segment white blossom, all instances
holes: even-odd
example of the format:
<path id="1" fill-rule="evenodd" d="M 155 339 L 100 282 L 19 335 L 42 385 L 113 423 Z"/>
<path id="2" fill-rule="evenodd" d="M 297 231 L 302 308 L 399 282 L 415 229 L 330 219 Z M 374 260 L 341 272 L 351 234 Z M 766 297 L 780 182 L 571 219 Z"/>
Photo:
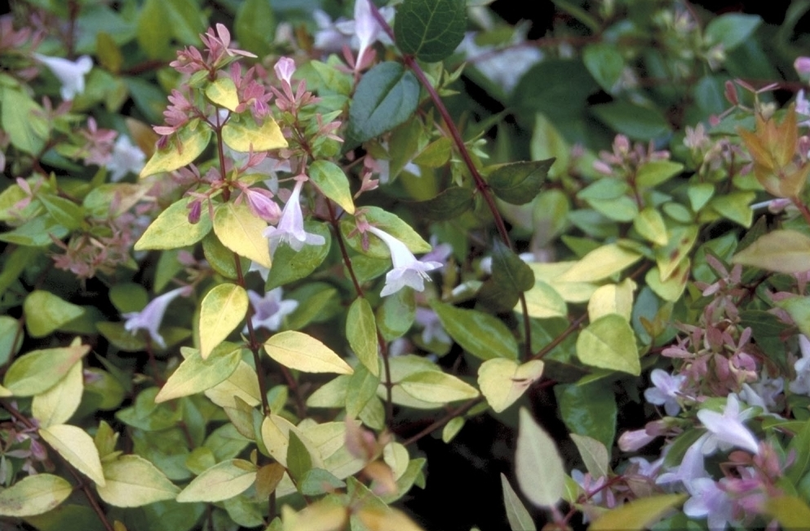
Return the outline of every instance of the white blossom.
<path id="1" fill-rule="evenodd" d="M 85 82 L 84 78 L 85 74 L 89 73 L 93 66 L 93 61 L 89 56 L 84 55 L 73 61 L 64 58 L 50 57 L 35 53 L 34 57 L 39 61 L 49 68 L 62 84 L 60 93 L 64 100 L 73 100 L 75 96 L 83 93 L 85 88 Z"/>

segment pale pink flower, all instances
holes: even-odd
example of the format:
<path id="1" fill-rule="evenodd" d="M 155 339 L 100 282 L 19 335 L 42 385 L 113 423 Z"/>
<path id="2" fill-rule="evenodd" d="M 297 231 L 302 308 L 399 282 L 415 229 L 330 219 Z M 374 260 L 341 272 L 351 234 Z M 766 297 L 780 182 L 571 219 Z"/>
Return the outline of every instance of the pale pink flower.
<path id="1" fill-rule="evenodd" d="M 146 330 L 149 334 L 152 340 L 162 347 L 165 347 L 165 343 L 158 331 L 167 308 L 171 301 L 181 295 L 186 296 L 190 295 L 191 290 L 190 286 L 184 286 L 173 290 L 157 297 L 139 312 L 131 312 L 121 315 L 126 319 L 124 329 L 133 334 L 138 330 Z"/>

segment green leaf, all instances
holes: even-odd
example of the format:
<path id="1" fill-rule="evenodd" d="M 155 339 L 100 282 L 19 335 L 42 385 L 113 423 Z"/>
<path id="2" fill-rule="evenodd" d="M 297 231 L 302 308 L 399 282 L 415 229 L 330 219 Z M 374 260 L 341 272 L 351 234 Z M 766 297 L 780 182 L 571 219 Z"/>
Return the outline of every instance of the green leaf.
<path id="1" fill-rule="evenodd" d="M 617 244 L 613 243 L 599 247 L 590 252 L 559 277 L 563 281 L 591 282 L 605 279 L 621 271 L 643 257 L 636 251 L 628 249 Z"/>
<path id="2" fill-rule="evenodd" d="M 342 489 L 346 487 L 346 483 L 327 471 L 319 468 L 314 468 L 307 471 L 299 483 L 300 492 L 305 496 L 318 496 L 334 492 L 338 489 Z"/>
<path id="3" fill-rule="evenodd" d="M 206 126 L 200 125 L 195 129 L 187 125 L 179 130 L 171 139 L 164 148 L 157 150 L 146 164 L 140 174 L 141 178 L 160 173 L 174 171 L 191 163 L 203 152 L 208 145 L 211 137 L 211 130 Z"/>
<path id="4" fill-rule="evenodd" d="M 378 342 L 376 332 L 376 324 L 374 314 L 370 304 L 367 299 L 359 297 L 350 306 L 346 320 L 346 337 L 353 351 L 363 365 L 375 376 L 379 376 Z"/>
<path id="5" fill-rule="evenodd" d="M 619 100 L 610 103 L 602 104 L 591 107 L 591 111 L 595 114 L 597 118 L 619 133 L 625 134 L 632 139 L 646 141 L 670 133 L 670 125 L 666 118 L 656 109 L 638 105 L 628 102 Z"/>
<path id="6" fill-rule="evenodd" d="M 390 234 L 404 243 L 410 251 L 416 254 L 430 252 L 432 248 L 414 229 L 399 217 L 376 206 L 363 206 L 362 211 L 367 221 L 382 230 Z M 367 247 L 363 243 L 363 238 L 356 229 L 356 224 L 352 222 L 341 222 L 341 233 L 352 248 L 359 253 L 370 257 L 388 259 L 390 258 L 390 251 L 384 242 L 375 236 L 367 236 Z"/>
<path id="7" fill-rule="evenodd" d="M 252 52 L 261 57 L 270 53 L 272 42 L 269 36 L 274 35 L 275 25 L 275 17 L 269 0 L 245 0 L 238 8 L 234 22 L 236 37 L 241 47 Z"/>
<path id="8" fill-rule="evenodd" d="M 548 159 L 539 161 L 527 161 L 503 164 L 494 167 L 487 177 L 488 184 L 499 198 L 511 204 L 524 204 L 532 201 L 539 193 L 545 183 L 549 171 L 555 159 Z"/>
<path id="9" fill-rule="evenodd" d="M 378 308 L 375 322 L 381 334 L 386 341 L 391 341 L 401 337 L 409 331 L 414 323 L 416 306 L 415 300 L 414 290 L 401 290 L 384 298 L 382 303 Z"/>
<path id="10" fill-rule="evenodd" d="M 26 297 L 23 305 L 26 327 L 31 337 L 44 337 L 59 329 L 68 323 L 81 316 L 85 313 L 85 309 L 64 300 L 48 291 L 35 290 Z"/>
<path id="11" fill-rule="evenodd" d="M 607 314 L 590 323 L 579 335 L 576 346 L 577 355 L 584 364 L 594 367 L 620 371 L 639 376 L 641 369 L 635 336 L 627 319 L 617 314 Z"/>
<path id="12" fill-rule="evenodd" d="M 754 211 L 751 207 L 751 203 L 757 195 L 752 191 L 738 191 L 729 193 L 725 195 L 712 198 L 709 203 L 709 206 L 722 216 L 746 228 L 752 225 Z"/>
<path id="13" fill-rule="evenodd" d="M 286 148 L 288 144 L 275 120 L 271 117 L 265 117 L 263 123 L 260 125 L 249 115 L 233 115 L 223 128 L 222 137 L 226 145 L 236 151 L 248 153 L 251 149 L 255 152 Z"/>
<path id="14" fill-rule="evenodd" d="M 69 234 L 68 229 L 57 223 L 52 216 L 43 214 L 30 220 L 10 231 L 6 232 L 0 234 L 0 241 L 3 241 L 23 246 L 38 247 L 46 247 L 54 243 L 52 237 L 58 240 L 63 238 Z"/>
<path id="15" fill-rule="evenodd" d="M 594 78 L 605 91 L 611 93 L 621 77 L 625 66 L 624 59 L 622 55 L 615 44 L 603 42 L 586 45 L 582 53 L 583 62 L 588 70 Z"/>
<path id="16" fill-rule="evenodd" d="M 555 386 L 555 394 L 559 403 L 560 411 L 563 420 L 571 433 L 586 436 L 598 441 L 607 448 L 613 448 L 616 428 L 617 408 L 615 397 L 611 389 L 598 381 L 585 384 L 569 384 Z"/>
<path id="17" fill-rule="evenodd" d="M 331 233 L 324 223 L 306 220 L 303 224 L 306 232 L 319 235 L 325 239 L 324 245 L 304 245 L 301 250 L 296 251 L 288 245 L 281 245 L 276 248 L 272 258 L 272 266 L 264 289 L 268 291 L 300 279 L 307 277 L 320 266 L 328 255 L 331 247 Z"/>
<path id="18" fill-rule="evenodd" d="M 783 273 L 798 273 L 807 271 L 810 260 L 810 238 L 799 232 L 792 230 L 775 230 L 762 236 L 734 256 L 731 262 Z"/>
<path id="19" fill-rule="evenodd" d="M 237 346 L 231 344 L 223 343 L 213 350 L 207 359 L 203 359 L 198 349 L 190 349 L 190 354 L 177 368 L 168 379 L 155 398 L 156 403 L 164 402 L 178 397 L 187 396 L 202 392 L 212 388 L 229 378 L 235 371 L 241 360 L 241 349 Z"/>
<path id="20" fill-rule="evenodd" d="M 388 61 L 376 65 L 363 76 L 357 86 L 349 108 L 348 136 L 356 142 L 361 143 L 387 132 L 409 119 L 417 108 L 419 97 L 419 83 L 414 75 L 399 63 Z"/>
<path id="21" fill-rule="evenodd" d="M 398 9 L 395 20 L 394 31 L 396 44 L 404 54 L 416 55 L 420 60 L 427 62 L 438 62 L 450 56 L 463 39 L 466 28 L 466 2 L 462 0 L 405 0 Z"/>
<path id="22" fill-rule="evenodd" d="M 536 527 L 532 518 L 509 483 L 505 475 L 501 472 L 501 483 L 503 491 L 504 503 L 506 510 L 506 515 L 512 531 L 536 531 Z"/>
<path id="23" fill-rule="evenodd" d="M 2 129 L 8 134 L 11 144 L 18 149 L 31 155 L 38 156 L 43 149 L 50 132 L 47 124 L 41 116 L 44 116 L 44 110 L 26 94 L 20 90 L 6 87 L 0 93 L 2 105 Z"/>
<path id="24" fill-rule="evenodd" d="M 264 345 L 265 350 L 271 358 L 288 368 L 313 373 L 319 373 L 324 372 L 342 374 L 352 374 L 353 370 L 343 359 L 321 342 L 306 334 L 295 331 L 286 331 L 276 334 L 266 341 Z"/>
<path id="25" fill-rule="evenodd" d="M 707 25 L 705 31 L 705 37 L 708 42 L 712 44 L 722 44 L 724 51 L 729 51 L 737 47 L 750 38 L 753 33 L 763 20 L 757 15 L 749 15 L 738 13 L 727 13 L 712 19 Z"/>
<path id="26" fill-rule="evenodd" d="M 312 461 L 309 452 L 304 444 L 295 432 L 292 429 L 289 433 L 289 441 L 287 449 L 286 467 L 293 480 L 298 481 L 302 480 L 305 474 L 312 469 Z"/>
<path id="27" fill-rule="evenodd" d="M 166 31 L 165 22 L 168 16 L 163 0 L 147 0 L 140 11 L 137 24 L 137 40 L 140 47 L 147 55 L 151 59 L 159 58 L 165 55 L 168 50 L 171 37 L 170 33 Z"/>
<path id="28" fill-rule="evenodd" d="M 135 244 L 134 249 L 138 251 L 147 250 L 167 250 L 189 246 L 203 239 L 210 231 L 212 227 L 212 221 L 208 214 L 207 209 L 202 209 L 200 219 L 197 223 L 193 224 L 188 221 L 189 212 L 188 205 L 190 201 L 186 198 L 181 198 L 163 211 L 150 225 L 141 237 Z"/>
<path id="29" fill-rule="evenodd" d="M 84 356 L 90 351 L 90 345 L 79 345 L 32 351 L 21 357 L 17 358 L 5 374 L 3 385 L 16 396 L 33 396 L 46 391 L 55 385 L 66 376 L 75 363 L 79 363 Z"/>
<path id="30" fill-rule="evenodd" d="M 214 217 L 213 226 L 215 233 L 223 245 L 237 254 L 245 257 L 265 267 L 272 267 L 268 239 L 264 236 L 264 232 L 268 225 L 265 221 L 253 214 L 245 201 L 236 205 L 233 201 L 217 205 Z"/>
<path id="31" fill-rule="evenodd" d="M 11 357 L 17 354 L 21 347 L 24 335 L 20 332 L 22 327 L 20 321 L 11 317 L 3 314 L 0 318 L 0 365 L 5 365 Z"/>
<path id="32" fill-rule="evenodd" d="M 682 164 L 664 160 L 657 160 L 644 163 L 638 169 L 636 175 L 636 182 L 637 186 L 644 188 L 656 186 L 665 182 L 681 173 L 684 168 Z"/>
<path id="33" fill-rule="evenodd" d="M 525 496 L 534 504 L 541 507 L 552 507 L 559 501 L 565 492 L 565 475 L 562 459 L 554 442 L 547 432 L 540 427 L 525 408 L 521 408 L 515 463 L 516 474 L 519 486 Z"/>
<path id="34" fill-rule="evenodd" d="M 83 208 L 72 201 L 55 195 L 45 194 L 41 194 L 37 197 L 48 212 L 58 224 L 70 230 L 75 230 L 81 226 L 85 215 Z"/>
<path id="35" fill-rule="evenodd" d="M 51 511 L 69 497 L 73 490 L 73 486 L 66 480 L 58 476 L 43 473 L 25 477 L 11 486 L 0 491 L 0 515 L 8 517 L 24 517 L 42 514 Z"/>
<path id="36" fill-rule="evenodd" d="M 113 461 L 107 461 L 102 464 L 106 485 L 98 487 L 99 496 L 107 503 L 117 507 L 138 507 L 164 500 L 173 500 L 180 490 L 151 462 L 137 455 L 124 455 Z"/>
<path id="37" fill-rule="evenodd" d="M 309 166 L 309 177 L 315 183 L 322 193 L 339 205 L 350 214 L 354 214 L 355 210 L 348 178 L 344 172 L 339 166 L 332 162 L 324 160 L 317 160 Z"/>
<path id="38" fill-rule="evenodd" d="M 431 301 L 431 306 L 437 314 L 445 330 L 461 347 L 471 354 L 483 360 L 498 358 L 517 359 L 517 342 L 512 334 L 502 322 L 493 316 L 476 310 L 459 308 L 436 301 Z"/>
<path id="39" fill-rule="evenodd" d="M 226 500 L 236 496 L 248 489 L 255 482 L 257 471 L 257 466 L 248 461 L 240 459 L 232 459 L 214 465 L 198 476 L 178 494 L 176 500 L 181 503 L 198 502 L 216 502 Z"/>
<path id="40" fill-rule="evenodd" d="M 476 398 L 479 394 L 478 390 L 456 377 L 440 371 L 424 371 L 411 374 L 397 383 L 402 390 L 414 397 L 427 402 L 444 404 L 449 402 Z"/>
<path id="41" fill-rule="evenodd" d="M 98 486 L 104 486 L 106 482 L 97 449 L 91 436 L 79 427 L 62 424 L 39 428 L 38 432 L 42 439 L 76 469 L 89 478 Z"/>
<path id="42" fill-rule="evenodd" d="M 629 321 L 631 317 L 633 304 L 633 293 L 636 288 L 636 284 L 631 279 L 627 278 L 618 284 L 607 284 L 599 287 L 593 294 L 588 304 L 588 310 L 589 320 L 592 322 L 605 315 L 610 314 L 618 314 Z"/>
<path id="43" fill-rule="evenodd" d="M 589 525 L 589 531 L 603 531 L 619 529 L 624 529 L 630 531 L 641 531 L 650 527 L 674 508 L 680 505 L 687 498 L 687 494 L 661 494 L 633 500 L 617 508 L 606 512 Z"/>
<path id="44" fill-rule="evenodd" d="M 409 208 L 420 215 L 433 220 L 450 220 L 455 219 L 474 207 L 474 195 L 471 189 L 454 186 L 450 186 L 431 199 L 415 202 L 407 202 Z"/>
<path id="45" fill-rule="evenodd" d="M 506 287 L 509 291 L 520 292 L 524 292 L 530 290 L 534 286 L 535 280 L 534 274 L 532 270 L 518 255 L 499 240 L 495 240 L 492 249 L 492 275 L 496 282 L 501 285 Z"/>
<path id="46" fill-rule="evenodd" d="M 230 77 L 219 77 L 206 87 L 205 93 L 210 101 L 219 106 L 234 112 L 239 104 L 239 97 L 236 86 Z"/>
<path id="47" fill-rule="evenodd" d="M 360 364 L 355 367 L 354 374 L 351 375 L 346 393 L 345 403 L 346 415 L 349 418 L 355 418 L 359 417 L 369 402 L 375 397 L 377 389 L 380 383 L 380 377 L 370 372 L 364 365 Z"/>
<path id="48" fill-rule="evenodd" d="M 200 356 L 204 360 L 209 357 L 213 350 L 223 342 L 227 337 L 244 319 L 248 309 L 249 302 L 246 290 L 237 284 L 224 283 L 216 286 L 208 292 L 202 301 L 200 313 L 199 324 Z"/>
<path id="49" fill-rule="evenodd" d="M 502 412 L 512 404 L 537 380 L 543 375 L 544 363 L 540 360 L 531 360 L 521 365 L 512 359 L 494 358 L 485 361 L 480 367 L 478 373 L 478 385 L 493 410 L 497 413 Z"/>
<path id="50" fill-rule="evenodd" d="M 570 437 L 575 444 L 584 463 L 587 470 L 593 478 L 607 477 L 610 471 L 609 466 L 609 457 L 607 449 L 605 445 L 599 441 L 590 437 L 573 433 L 569 433 Z"/>
<path id="51" fill-rule="evenodd" d="M 715 193 L 715 187 L 713 183 L 703 182 L 699 182 L 697 183 L 690 183 L 687 188 L 687 194 L 689 198 L 691 207 L 694 212 L 699 212 L 708 202 Z"/>

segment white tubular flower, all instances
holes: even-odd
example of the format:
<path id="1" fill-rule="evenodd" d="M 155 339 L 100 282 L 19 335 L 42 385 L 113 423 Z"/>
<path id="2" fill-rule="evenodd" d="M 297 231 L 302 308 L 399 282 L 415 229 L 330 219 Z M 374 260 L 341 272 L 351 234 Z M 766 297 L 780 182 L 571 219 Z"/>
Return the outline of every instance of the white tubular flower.
<path id="1" fill-rule="evenodd" d="M 145 161 L 145 155 L 141 149 L 137 146 L 132 144 L 131 140 L 125 134 L 118 137 L 115 143 L 110 161 L 106 165 L 107 169 L 111 172 L 110 179 L 114 182 L 120 181 L 125 176 L 129 173 L 139 174 L 143 168 Z"/>
<path id="2" fill-rule="evenodd" d="M 254 328 L 265 328 L 271 331 L 276 331 L 280 329 L 285 316 L 293 312 L 298 306 L 298 302 L 293 300 L 282 300 L 283 294 L 282 288 L 279 287 L 267 292 L 264 297 L 249 289 L 248 295 L 255 312 L 252 318 L 252 324 Z M 244 331 L 247 332 L 247 326 Z"/>
<path id="3" fill-rule="evenodd" d="M 50 69 L 53 74 L 58 78 L 62 85 L 60 93 L 64 100 L 73 100 L 75 96 L 83 93 L 85 88 L 85 82 L 84 78 L 85 74 L 89 73 L 93 66 L 92 59 L 86 55 L 82 56 L 74 62 L 67 59 L 55 57 L 50 57 L 35 53 L 34 57 Z"/>
<path id="4" fill-rule="evenodd" d="M 264 236 L 269 238 L 271 254 L 275 251 L 279 242 L 286 242 L 296 251 L 300 251 L 305 244 L 316 245 L 325 245 L 325 237 L 315 234 L 307 233 L 304 229 L 302 209 L 299 200 L 304 180 L 298 180 L 281 214 L 277 227 L 270 226 L 264 231 Z"/>
<path id="5" fill-rule="evenodd" d="M 167 307 L 172 300 L 181 295 L 187 296 L 190 294 L 191 288 L 187 286 L 173 290 L 155 298 L 144 309 L 139 312 L 131 312 L 122 315 L 126 320 L 124 326 L 125 329 L 134 335 L 137 330 L 146 330 L 149 334 L 152 340 L 163 348 L 165 348 L 165 343 L 158 331 Z"/>
<path id="6" fill-rule="evenodd" d="M 388 246 L 394 268 L 387 273 L 385 286 L 381 292 L 381 296 L 386 296 L 395 293 L 404 287 L 408 286 L 419 292 L 424 291 L 424 280 L 431 281 L 427 272 L 444 266 L 439 262 L 427 261 L 425 262 L 418 260 L 402 241 L 375 227 L 368 227 L 367 230 L 379 238 Z"/>
<path id="7" fill-rule="evenodd" d="M 705 409 L 697 412 L 698 418 L 708 430 L 710 434 L 702 449 L 704 455 L 710 455 L 718 446 L 722 451 L 734 446 L 750 451 L 754 454 L 758 454 L 759 443 L 751 431 L 742 422 L 749 418 L 753 410 L 749 408 L 741 412 L 737 396 L 733 393 L 728 395 L 726 406 L 722 414 L 717 412 Z"/>

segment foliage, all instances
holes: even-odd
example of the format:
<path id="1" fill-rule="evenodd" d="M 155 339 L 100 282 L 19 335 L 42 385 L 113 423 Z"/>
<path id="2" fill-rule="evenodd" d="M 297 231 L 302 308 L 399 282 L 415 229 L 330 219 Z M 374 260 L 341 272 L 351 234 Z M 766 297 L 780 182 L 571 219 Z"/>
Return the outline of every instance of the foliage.
<path id="1" fill-rule="evenodd" d="M 437 459 L 425 441 L 432 435 L 460 454 L 470 450 L 456 439 L 491 417 L 505 429 L 488 433 L 495 490 L 485 509 L 511 528 L 670 528 L 801 527 L 810 513 L 810 294 L 810 212 L 807 189 L 810 111 L 801 86 L 810 76 L 799 25 L 808 6 L 790 6 L 780 27 L 744 13 L 714 14 L 686 1 L 555 2 L 554 23 L 545 37 L 528 39 L 525 26 L 506 24 L 486 2 L 454 0 L 355 1 L 345 8 L 326 1 L 127 0 L 115 2 L 20 0 L 0 21 L 0 242 L 0 365 L 0 519 L 38 529 L 413 530 L 441 525 L 408 503 L 430 484 Z M 449 515 L 458 530 L 481 525 L 472 513 Z M 505 432 L 515 443 L 507 455 L 494 449 Z"/>

